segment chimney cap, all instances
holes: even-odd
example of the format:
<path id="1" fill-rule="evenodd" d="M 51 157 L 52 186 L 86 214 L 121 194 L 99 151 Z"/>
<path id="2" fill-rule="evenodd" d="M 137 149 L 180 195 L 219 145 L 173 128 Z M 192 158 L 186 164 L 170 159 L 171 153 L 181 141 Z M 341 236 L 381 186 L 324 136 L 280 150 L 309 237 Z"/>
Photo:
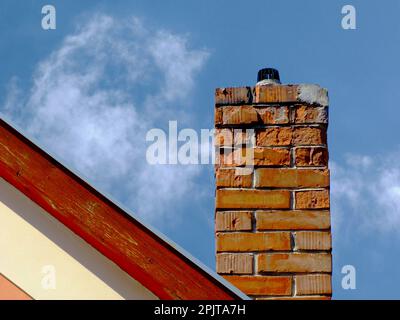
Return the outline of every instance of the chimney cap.
<path id="1" fill-rule="evenodd" d="M 263 68 L 258 71 L 257 79 L 257 83 L 258 82 L 265 80 L 271 80 L 274 82 L 280 83 L 280 79 L 279 72 L 277 69 L 271 68 Z"/>

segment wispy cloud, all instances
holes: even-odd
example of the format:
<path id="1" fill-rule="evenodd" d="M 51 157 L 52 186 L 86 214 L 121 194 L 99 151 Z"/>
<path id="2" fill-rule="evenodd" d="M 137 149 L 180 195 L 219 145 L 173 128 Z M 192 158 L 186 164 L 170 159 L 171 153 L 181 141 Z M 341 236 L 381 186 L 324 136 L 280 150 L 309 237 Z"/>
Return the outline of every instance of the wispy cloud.
<path id="1" fill-rule="evenodd" d="M 400 228 L 400 163 L 398 160 L 400 156 L 400 148 L 390 153 L 373 156 L 358 155 L 350 154 L 345 157 L 345 160 L 341 165 L 336 162 L 331 163 L 331 171 L 332 179 L 331 186 L 333 226 L 338 232 L 340 229 L 340 236 L 344 236 L 346 232 L 351 233 L 356 229 L 362 232 L 366 232 L 377 231 L 378 233 L 396 231 Z M 339 236 L 339 232 L 335 233 Z"/>
<path id="2" fill-rule="evenodd" d="M 151 221 L 165 217 L 193 186 L 193 181 L 199 172 L 199 168 L 186 166 L 149 166 L 145 160 L 145 136 L 148 129 L 165 125 L 170 120 L 189 116 L 190 98 L 196 75 L 203 67 L 208 55 L 207 50 L 190 48 L 187 37 L 167 31 L 150 28 L 137 18 L 123 20 L 104 15 L 94 15 L 86 24 L 79 27 L 75 33 L 66 37 L 59 48 L 53 52 L 38 65 L 33 76 L 33 85 L 29 93 L 22 93 L 14 81 L 10 82 L 9 94 L 1 111 L 36 138 L 43 145 L 104 189 L 114 194 L 137 213 Z"/>

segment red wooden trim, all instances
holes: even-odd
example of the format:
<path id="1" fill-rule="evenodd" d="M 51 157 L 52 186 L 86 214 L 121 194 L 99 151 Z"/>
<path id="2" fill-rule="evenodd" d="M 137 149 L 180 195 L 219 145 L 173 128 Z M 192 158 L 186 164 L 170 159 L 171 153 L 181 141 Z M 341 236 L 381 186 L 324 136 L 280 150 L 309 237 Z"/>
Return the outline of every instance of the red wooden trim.
<path id="1" fill-rule="evenodd" d="M 5 122 L 0 119 L 0 176 L 18 189 L 36 203 L 103 254 L 110 259 L 161 299 L 239 299 L 237 295 L 204 271 L 162 239 L 146 228 L 127 213 L 59 163 Z"/>

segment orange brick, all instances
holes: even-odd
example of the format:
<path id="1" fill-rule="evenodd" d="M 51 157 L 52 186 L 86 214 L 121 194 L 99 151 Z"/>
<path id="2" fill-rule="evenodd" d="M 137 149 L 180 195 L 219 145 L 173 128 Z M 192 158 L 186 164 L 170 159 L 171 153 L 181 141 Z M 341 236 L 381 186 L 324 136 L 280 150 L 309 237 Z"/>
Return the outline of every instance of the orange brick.
<path id="1" fill-rule="evenodd" d="M 257 230 L 297 230 L 301 229 L 305 230 L 310 229 L 328 229 L 330 226 L 330 215 L 329 211 L 303 211 L 298 210 L 294 211 L 260 211 L 256 212 L 256 226 Z"/>
<path id="2" fill-rule="evenodd" d="M 257 132 L 256 141 L 257 146 L 266 146 L 264 147 L 273 146 L 288 146 L 291 144 L 292 136 L 292 127 L 272 127 L 270 128 L 264 129 Z"/>
<path id="3" fill-rule="evenodd" d="M 254 148 L 254 166 L 290 166 L 290 154 L 289 149 L 281 148 Z"/>
<path id="4" fill-rule="evenodd" d="M 299 191 L 295 192 L 295 205 L 296 209 L 327 209 L 330 207 L 329 194 L 329 190 L 312 190 L 310 191 Z"/>
<path id="5" fill-rule="evenodd" d="M 233 133 L 231 129 L 224 128 L 222 129 L 216 129 L 215 132 L 215 146 L 229 146 L 229 147 L 233 146 Z"/>
<path id="6" fill-rule="evenodd" d="M 238 148 L 231 149 L 225 148 L 221 150 L 217 155 L 216 163 L 224 167 L 233 167 L 249 165 L 253 165 L 254 161 L 254 149 L 248 148 L 244 148 L 236 147 Z"/>
<path id="7" fill-rule="evenodd" d="M 258 272 L 327 272 L 331 272 L 332 269 L 331 264 L 331 254 L 313 253 L 266 253 L 264 254 L 260 254 L 257 258 L 257 268 Z"/>
<path id="8" fill-rule="evenodd" d="M 262 295 L 266 296 L 269 295 L 277 296 L 290 295 L 292 294 L 292 278 L 289 276 L 225 276 L 223 277 L 241 290 L 245 293 L 249 295 Z"/>
<path id="9" fill-rule="evenodd" d="M 319 127 L 296 127 L 293 131 L 292 144 L 295 145 L 322 145 L 326 144 L 326 130 Z"/>
<path id="10" fill-rule="evenodd" d="M 234 254 L 230 253 L 224 253 L 222 254 L 217 254 L 216 263 L 217 273 L 222 274 L 253 274 L 253 254 L 237 253 Z"/>
<path id="11" fill-rule="evenodd" d="M 257 147 L 252 149 L 248 148 L 236 148 L 232 150 L 227 149 L 223 149 L 225 154 L 221 153 L 217 154 L 217 158 L 216 163 L 224 167 L 252 166 L 290 166 L 290 153 L 289 149 L 285 148 L 261 148 Z"/>
<path id="12" fill-rule="evenodd" d="M 244 145 L 252 143 L 252 140 L 254 140 L 254 131 L 252 132 L 249 130 L 234 129 L 234 145 L 237 146 Z"/>
<path id="13" fill-rule="evenodd" d="M 254 124 L 259 122 L 257 112 L 255 108 L 251 106 L 229 106 L 227 107 L 223 107 L 223 125 L 233 125 Z"/>
<path id="14" fill-rule="evenodd" d="M 296 289 L 296 295 L 314 295 L 312 294 L 325 295 L 323 294 L 329 295 L 332 293 L 331 280 L 331 276 L 327 274 L 314 274 L 310 275 L 298 275 L 295 277 Z"/>
<path id="15" fill-rule="evenodd" d="M 222 119 L 223 115 L 222 108 L 217 108 L 219 107 L 215 108 L 214 115 L 214 121 L 216 126 L 222 125 L 223 121 Z"/>
<path id="16" fill-rule="evenodd" d="M 313 147 L 305 148 L 301 147 L 299 148 L 295 148 L 295 162 L 296 166 L 328 166 L 328 152 L 326 148 L 322 147 Z"/>
<path id="17" fill-rule="evenodd" d="M 330 232 L 305 231 L 295 232 L 295 248 L 298 250 L 331 250 L 331 236 Z"/>
<path id="18" fill-rule="evenodd" d="M 257 251 L 280 250 L 290 250 L 291 248 L 290 232 L 264 232 L 256 233 L 244 232 L 238 233 L 217 233 L 216 237 L 217 241 L 216 247 L 218 252 L 244 252 Z"/>
<path id="19" fill-rule="evenodd" d="M 321 123 L 325 124 L 328 123 L 328 108 L 326 107 L 319 107 L 303 105 L 299 105 L 295 107 L 294 111 L 294 122 L 297 123 Z"/>
<path id="20" fill-rule="evenodd" d="M 240 168 L 236 169 L 229 169 L 221 168 L 216 171 L 216 183 L 217 187 L 245 187 L 243 188 L 251 187 L 252 185 L 253 174 L 243 174 L 251 171 L 240 170 Z"/>
<path id="21" fill-rule="evenodd" d="M 297 93 L 298 85 L 281 85 L 277 86 L 273 85 L 266 85 L 262 86 L 255 86 L 255 103 L 270 103 L 293 102 L 297 101 L 298 94 Z"/>
<path id="22" fill-rule="evenodd" d="M 215 104 L 218 105 L 241 104 L 248 104 L 253 102 L 254 91 L 254 87 L 238 87 L 234 88 L 217 88 L 215 92 Z"/>
<path id="23" fill-rule="evenodd" d="M 262 123 L 266 125 L 273 124 L 284 124 L 289 123 L 289 108 L 285 106 L 272 106 L 270 107 L 260 107 L 256 109 L 260 119 Z"/>
<path id="24" fill-rule="evenodd" d="M 216 212 L 216 231 L 250 231 L 252 228 L 252 212 L 248 211 L 223 211 L 221 212 Z"/>
<path id="25" fill-rule="evenodd" d="M 223 209 L 288 209 L 290 206 L 290 192 L 285 190 L 238 190 L 218 189 L 216 193 L 216 208 Z"/>
<path id="26" fill-rule="evenodd" d="M 261 168 L 256 170 L 256 175 L 255 173 L 256 181 L 256 187 L 283 187 L 281 188 L 290 187 L 325 187 L 329 186 L 329 170 L 303 169 L 292 169 L 270 168 Z"/>

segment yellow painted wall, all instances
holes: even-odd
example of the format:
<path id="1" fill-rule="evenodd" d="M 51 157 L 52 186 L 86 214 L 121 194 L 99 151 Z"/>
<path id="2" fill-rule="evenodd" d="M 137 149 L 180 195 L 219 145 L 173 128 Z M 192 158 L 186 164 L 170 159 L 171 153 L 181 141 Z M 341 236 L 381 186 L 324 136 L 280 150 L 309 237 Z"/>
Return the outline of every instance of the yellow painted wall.
<path id="1" fill-rule="evenodd" d="M 0 178 L 0 272 L 35 299 L 157 299 L 157 297 L 132 278 L 115 264 L 101 254 L 12 186 Z"/>

